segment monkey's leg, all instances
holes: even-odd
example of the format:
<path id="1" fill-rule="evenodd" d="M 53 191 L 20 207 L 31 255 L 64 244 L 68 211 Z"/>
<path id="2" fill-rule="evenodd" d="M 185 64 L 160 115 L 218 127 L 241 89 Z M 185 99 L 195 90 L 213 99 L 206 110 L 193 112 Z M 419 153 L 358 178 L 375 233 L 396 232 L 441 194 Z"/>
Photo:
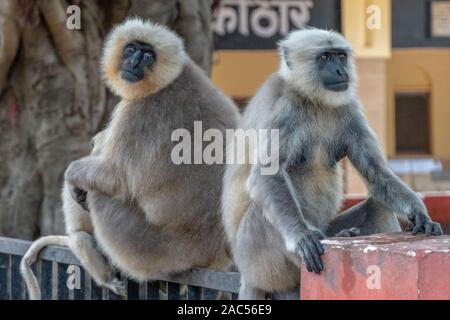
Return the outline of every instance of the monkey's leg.
<path id="1" fill-rule="evenodd" d="M 102 255 L 97 247 L 94 237 L 88 233 L 83 231 L 79 231 L 69 236 L 69 247 L 80 261 L 83 266 L 96 282 L 100 285 L 108 288 L 119 295 L 126 295 L 126 286 L 124 282 L 116 278 L 107 260 Z"/>
<path id="2" fill-rule="evenodd" d="M 241 277 L 241 282 L 239 294 L 239 300 L 265 300 L 265 294 L 263 291 L 252 286 L 247 283 L 244 278 Z"/>
<path id="3" fill-rule="evenodd" d="M 401 229 L 399 222 L 395 213 L 390 210 L 382 204 L 371 198 L 369 198 L 338 215 L 332 220 L 325 233 L 328 236 L 345 235 L 346 232 L 358 227 L 360 235 L 367 235 L 376 233 L 393 232 L 399 232 Z"/>

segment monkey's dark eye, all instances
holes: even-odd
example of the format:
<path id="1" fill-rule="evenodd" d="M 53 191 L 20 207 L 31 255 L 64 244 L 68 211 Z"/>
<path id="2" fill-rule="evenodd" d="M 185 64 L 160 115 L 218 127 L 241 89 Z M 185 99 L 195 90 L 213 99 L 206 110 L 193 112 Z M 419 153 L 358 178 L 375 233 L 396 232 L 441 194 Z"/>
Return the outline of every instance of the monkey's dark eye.
<path id="1" fill-rule="evenodd" d="M 339 56 L 339 59 L 344 60 L 347 58 L 347 54 L 343 53 L 341 53 L 337 56 Z"/>
<path id="2" fill-rule="evenodd" d="M 125 53 L 126 55 L 130 55 L 133 54 L 136 50 L 134 46 L 127 46 L 125 49 Z"/>
<path id="3" fill-rule="evenodd" d="M 330 56 L 330 54 L 328 53 L 323 53 L 322 55 L 321 53 L 320 60 L 325 61 L 329 60 Z"/>
<path id="4" fill-rule="evenodd" d="M 153 54 L 150 52 L 145 52 L 143 56 L 144 61 L 149 62 L 153 61 Z"/>

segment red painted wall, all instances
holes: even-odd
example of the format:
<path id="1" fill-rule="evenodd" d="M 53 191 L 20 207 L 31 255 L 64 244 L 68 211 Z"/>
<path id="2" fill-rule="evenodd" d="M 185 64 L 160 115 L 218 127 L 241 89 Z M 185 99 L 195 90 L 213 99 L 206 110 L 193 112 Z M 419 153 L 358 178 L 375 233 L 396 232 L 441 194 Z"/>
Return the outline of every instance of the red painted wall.
<path id="1" fill-rule="evenodd" d="M 356 300 L 365 299 L 376 300 L 380 299 L 393 300 L 405 299 L 412 300 L 427 300 L 431 299 L 450 300 L 450 236 L 431 237 L 419 236 L 413 236 L 408 233 L 397 233 L 395 234 L 383 234 L 354 238 L 332 238 L 322 241 L 326 251 L 323 257 L 324 271 L 319 275 L 307 271 L 303 264 L 301 271 L 301 299 L 310 300 Z"/>

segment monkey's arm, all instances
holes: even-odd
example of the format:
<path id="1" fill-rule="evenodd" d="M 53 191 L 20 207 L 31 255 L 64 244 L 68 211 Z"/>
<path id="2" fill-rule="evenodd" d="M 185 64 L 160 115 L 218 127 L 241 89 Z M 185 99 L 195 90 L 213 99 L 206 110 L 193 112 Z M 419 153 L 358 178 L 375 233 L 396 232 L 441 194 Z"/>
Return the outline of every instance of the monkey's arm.
<path id="1" fill-rule="evenodd" d="M 258 204 L 263 208 L 267 220 L 277 228 L 282 236 L 287 250 L 299 254 L 302 258 L 306 265 L 308 270 L 318 273 L 323 270 L 323 265 L 320 256 L 325 252 L 320 241 L 324 237 L 321 231 L 309 224 L 304 217 L 292 182 L 286 169 L 286 163 L 282 154 L 279 160 L 280 166 L 280 170 L 276 173 L 272 175 L 265 175 L 261 174 L 262 165 L 258 163 L 252 166 L 252 168 L 246 186 L 252 200 Z M 284 151 L 281 147 L 280 153 L 281 155 Z"/>
<path id="2" fill-rule="evenodd" d="M 413 223 L 412 233 L 416 234 L 420 232 L 424 232 L 428 235 L 441 235 L 442 231 L 438 223 L 432 222 L 422 201 L 404 182 L 391 171 L 384 156 L 379 147 L 378 143 L 374 134 L 368 125 L 366 118 L 359 112 L 354 115 L 348 130 L 348 157 L 365 180 L 368 186 L 369 192 L 376 200 L 381 202 L 394 212 L 407 216 L 409 220 Z"/>
<path id="3" fill-rule="evenodd" d="M 71 185 L 77 188 L 87 191 L 95 191 L 112 196 L 117 195 L 121 190 L 121 186 L 119 174 L 112 164 L 107 163 L 95 156 L 87 156 L 70 164 L 65 173 L 65 180 Z"/>

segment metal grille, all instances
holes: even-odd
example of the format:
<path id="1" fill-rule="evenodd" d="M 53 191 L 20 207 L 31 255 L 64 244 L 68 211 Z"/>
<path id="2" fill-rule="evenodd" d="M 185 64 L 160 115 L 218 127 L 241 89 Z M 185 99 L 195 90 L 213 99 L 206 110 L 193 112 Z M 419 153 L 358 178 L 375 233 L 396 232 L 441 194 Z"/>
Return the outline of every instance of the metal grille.
<path id="1" fill-rule="evenodd" d="M 69 289 L 67 282 L 72 273 L 67 271 L 70 266 L 82 266 L 78 260 L 68 248 L 49 246 L 42 251 L 39 260 L 34 264 L 33 268 L 41 287 L 42 299 L 47 300 L 119 300 L 123 299 L 134 300 L 210 300 L 219 298 L 230 299 L 237 299 L 240 282 L 240 274 L 235 272 L 219 272 L 207 269 L 196 268 L 186 272 L 166 277 L 147 283 L 138 283 L 127 279 L 127 297 L 118 296 L 108 289 L 99 287 L 82 267 L 77 270 L 79 278 L 79 288 Z M 30 241 L 0 237 L 0 300 L 14 300 L 27 299 L 27 291 L 21 277 L 19 267 L 21 259 L 31 245 Z"/>

